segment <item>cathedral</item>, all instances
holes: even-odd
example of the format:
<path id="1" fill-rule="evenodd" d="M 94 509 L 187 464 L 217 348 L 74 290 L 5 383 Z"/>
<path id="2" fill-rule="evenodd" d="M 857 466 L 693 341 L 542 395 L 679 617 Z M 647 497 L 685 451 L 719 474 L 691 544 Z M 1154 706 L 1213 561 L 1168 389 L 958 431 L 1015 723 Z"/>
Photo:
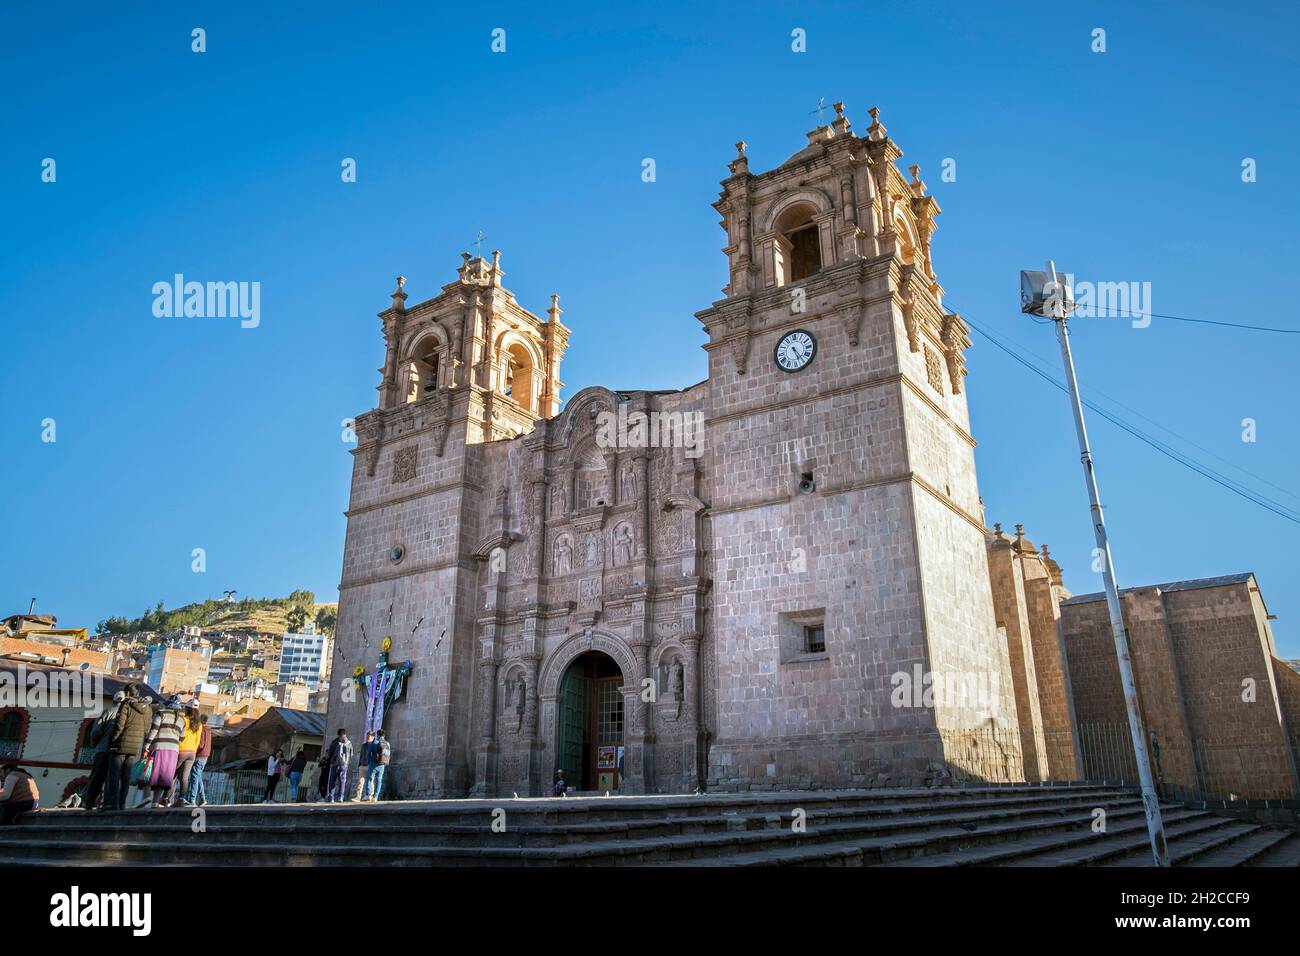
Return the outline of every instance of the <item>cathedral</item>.
<path id="1" fill-rule="evenodd" d="M 869 127 L 857 134 L 838 103 L 835 116 L 777 168 L 752 172 L 741 141 L 717 200 L 728 265 L 724 296 L 698 313 L 709 376 L 684 390 L 633 391 L 593 386 L 561 400 L 560 366 L 571 339 L 555 295 L 543 317 L 521 306 L 505 286 L 501 259 L 464 256 L 455 278 L 433 297 L 409 306 L 402 277 L 380 317 L 386 347 L 377 407 L 357 417 L 334 671 L 329 707 L 329 731 L 345 726 L 354 740 L 380 721 L 393 745 L 392 782 L 395 796 L 521 796 L 547 793 L 558 769 L 575 791 L 631 794 L 798 787 L 924 786 L 956 776 L 994 781 L 1026 779 L 1013 652 L 997 619 L 966 397 L 967 326 L 945 306 L 931 256 L 939 206 L 912 165 L 909 178 L 895 166 L 902 154 L 873 108 Z M 361 681 L 400 665 L 404 678 L 377 720 Z"/>

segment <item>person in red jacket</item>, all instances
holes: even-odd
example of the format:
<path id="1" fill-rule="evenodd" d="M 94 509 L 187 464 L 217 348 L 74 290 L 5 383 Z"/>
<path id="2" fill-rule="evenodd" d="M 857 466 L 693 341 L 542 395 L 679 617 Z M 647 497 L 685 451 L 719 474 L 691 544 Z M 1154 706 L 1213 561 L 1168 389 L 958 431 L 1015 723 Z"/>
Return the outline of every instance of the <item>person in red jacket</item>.
<path id="1" fill-rule="evenodd" d="M 211 730 L 208 724 L 208 714 L 200 714 L 199 719 L 201 726 L 201 735 L 190 776 L 189 789 L 186 797 L 189 805 L 202 807 L 207 804 L 203 779 L 204 768 L 211 755 L 212 744 Z"/>

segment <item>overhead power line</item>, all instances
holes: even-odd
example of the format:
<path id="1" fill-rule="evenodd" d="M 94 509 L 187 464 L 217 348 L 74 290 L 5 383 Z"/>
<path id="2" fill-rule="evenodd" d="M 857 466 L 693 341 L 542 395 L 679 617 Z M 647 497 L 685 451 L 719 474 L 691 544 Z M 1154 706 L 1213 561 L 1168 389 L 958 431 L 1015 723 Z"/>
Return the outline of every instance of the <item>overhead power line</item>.
<path id="1" fill-rule="evenodd" d="M 1140 411 L 1093 386 L 1089 386 L 1086 390 L 1090 395 L 1098 396 L 1134 415 L 1177 439 L 1249 477 L 1282 493 L 1300 503 L 1300 494 L 1278 484 L 1222 456 L 1163 424 L 1152 419 Z M 1050 366 L 1050 360 L 1018 343 L 1014 343 L 1025 353 L 1041 362 L 1045 366 Z M 1038 318 L 1032 315 L 1027 315 L 1035 324 L 1046 325 L 1052 324 L 1052 320 Z M 965 315 L 962 310 L 954 305 L 958 312 Z"/>
<path id="2" fill-rule="evenodd" d="M 1300 512 L 1269 498 L 1191 458 L 1150 435 L 1089 399 L 1083 399 L 1083 404 L 1129 434 L 1170 458 L 1239 496 L 1287 520 L 1300 524 Z M 963 315 L 968 325 L 1017 362 L 1062 391 L 1069 393 L 1065 384 L 1017 352 L 1015 348 L 1004 343 L 997 337 Z"/>
<path id="3" fill-rule="evenodd" d="M 1191 323 L 1204 324 L 1255 331 L 1285 334 L 1300 334 L 1300 329 L 1292 329 L 1262 326 L 1217 320 L 1186 317 L 1166 314 L 1150 313 L 1115 312 L 1099 313 L 1090 309 L 1082 317 L 1086 318 L 1097 317 L 1120 318 L 1158 318 Z"/>

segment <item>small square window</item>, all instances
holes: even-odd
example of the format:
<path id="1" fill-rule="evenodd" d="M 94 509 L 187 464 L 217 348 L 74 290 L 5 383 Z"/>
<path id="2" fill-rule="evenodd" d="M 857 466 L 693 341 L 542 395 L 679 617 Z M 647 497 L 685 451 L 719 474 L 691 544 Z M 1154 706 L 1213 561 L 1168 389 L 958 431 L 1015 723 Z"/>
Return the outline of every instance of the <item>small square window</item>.
<path id="1" fill-rule="evenodd" d="M 778 613 L 778 634 L 781 664 L 798 663 L 828 659 L 825 641 L 825 609 L 810 609 Z"/>
<path id="2" fill-rule="evenodd" d="M 806 653 L 825 653 L 824 627 L 822 625 L 804 627 L 804 649 Z"/>

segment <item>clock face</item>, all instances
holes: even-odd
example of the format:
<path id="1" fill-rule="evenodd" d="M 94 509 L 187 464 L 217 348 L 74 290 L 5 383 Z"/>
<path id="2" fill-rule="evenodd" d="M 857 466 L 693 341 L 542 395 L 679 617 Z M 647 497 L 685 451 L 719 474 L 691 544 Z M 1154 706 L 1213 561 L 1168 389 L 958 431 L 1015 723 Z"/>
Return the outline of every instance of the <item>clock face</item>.
<path id="1" fill-rule="evenodd" d="M 809 365 L 815 356 L 817 348 L 816 340 L 809 332 L 799 329 L 788 333 L 780 339 L 775 348 L 774 356 L 777 366 L 787 372 L 799 371 Z"/>

